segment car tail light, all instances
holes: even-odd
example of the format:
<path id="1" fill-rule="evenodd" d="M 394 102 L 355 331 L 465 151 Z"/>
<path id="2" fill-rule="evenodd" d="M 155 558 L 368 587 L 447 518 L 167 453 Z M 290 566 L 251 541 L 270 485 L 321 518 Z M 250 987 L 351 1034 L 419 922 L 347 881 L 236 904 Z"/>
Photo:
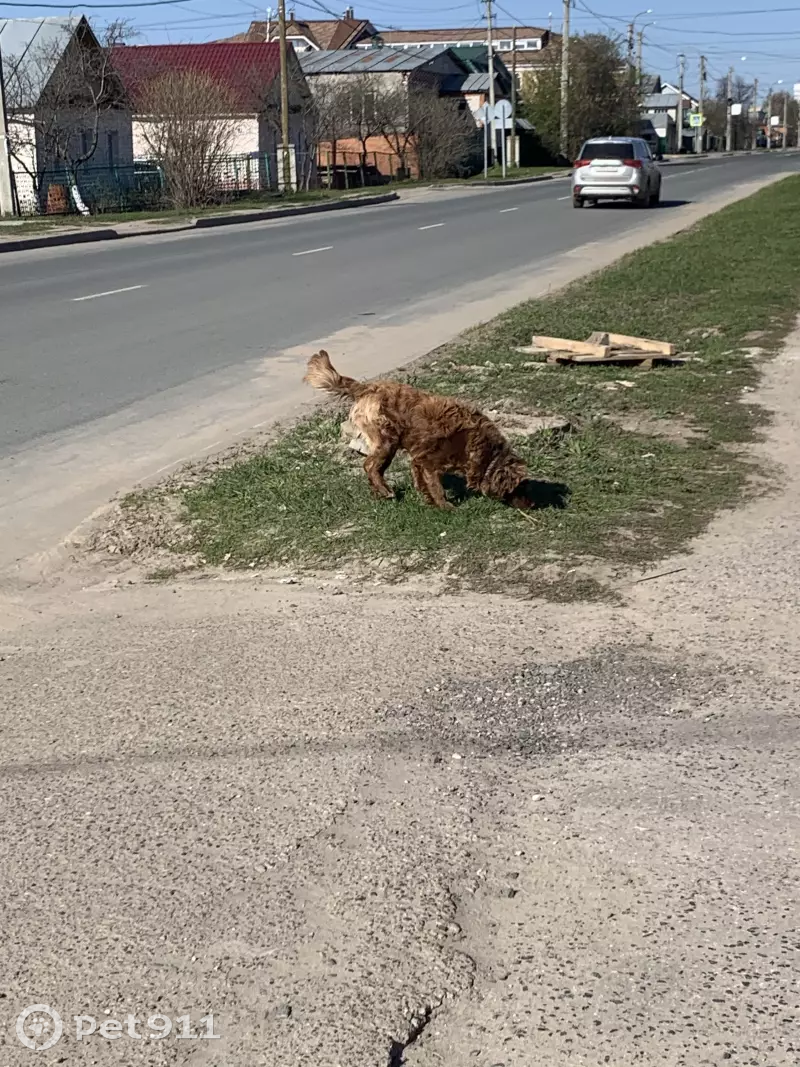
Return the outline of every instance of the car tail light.
<path id="1" fill-rule="evenodd" d="M 575 161 L 573 165 L 575 169 L 587 166 L 591 164 L 592 160 L 588 159 L 580 159 Z"/>
<path id="2" fill-rule="evenodd" d="M 636 159 L 625 159 L 622 161 L 624 166 L 629 167 L 636 169 L 641 169 L 642 165 L 641 161 Z"/>

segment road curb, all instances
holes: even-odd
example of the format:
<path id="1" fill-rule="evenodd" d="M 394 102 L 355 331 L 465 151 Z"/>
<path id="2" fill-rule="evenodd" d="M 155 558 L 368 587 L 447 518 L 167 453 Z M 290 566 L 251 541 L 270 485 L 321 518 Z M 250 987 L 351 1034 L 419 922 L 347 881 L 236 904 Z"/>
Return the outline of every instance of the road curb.
<path id="1" fill-rule="evenodd" d="M 18 240 L 0 241 L 0 253 L 26 250 L 41 247 L 51 247 L 75 244 L 95 243 L 109 240 L 120 239 L 120 235 L 113 228 L 95 230 L 38 237 L 22 238 Z"/>
<path id="2" fill-rule="evenodd" d="M 202 229 L 247 222 L 253 222 L 356 208 L 366 206 L 375 206 L 399 200 L 399 194 L 394 192 L 377 196 L 361 197 L 328 203 L 308 205 L 250 212 L 237 216 L 208 216 L 197 219 L 194 228 Z"/>
<path id="3" fill-rule="evenodd" d="M 569 177 L 571 173 L 571 168 L 565 168 L 564 170 L 542 175 L 521 178 L 493 179 L 480 183 L 485 187 L 510 186 L 531 184 L 554 180 Z"/>
<path id="4" fill-rule="evenodd" d="M 237 214 L 200 217 L 185 225 L 175 225 L 125 231 L 109 228 L 7 240 L 0 240 L 0 253 L 114 240 L 122 240 L 136 237 L 184 232 L 193 230 L 241 224 L 371 206 L 376 206 L 399 200 L 399 194 L 395 192 L 376 196 L 358 197 L 346 200 L 273 209 L 267 209 Z"/>

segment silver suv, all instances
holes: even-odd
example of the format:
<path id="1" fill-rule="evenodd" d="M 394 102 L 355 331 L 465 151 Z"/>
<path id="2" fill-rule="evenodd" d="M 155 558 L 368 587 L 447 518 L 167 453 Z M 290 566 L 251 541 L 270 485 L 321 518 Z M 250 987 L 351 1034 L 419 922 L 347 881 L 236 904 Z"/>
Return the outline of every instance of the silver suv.
<path id="1" fill-rule="evenodd" d="M 595 204 L 600 200 L 624 200 L 643 206 L 655 206 L 660 200 L 662 176 L 654 160 L 649 146 L 645 140 L 632 137 L 605 137 L 592 139 L 585 142 L 575 163 L 572 178 L 572 198 L 574 208 L 581 208 L 587 202 Z"/>

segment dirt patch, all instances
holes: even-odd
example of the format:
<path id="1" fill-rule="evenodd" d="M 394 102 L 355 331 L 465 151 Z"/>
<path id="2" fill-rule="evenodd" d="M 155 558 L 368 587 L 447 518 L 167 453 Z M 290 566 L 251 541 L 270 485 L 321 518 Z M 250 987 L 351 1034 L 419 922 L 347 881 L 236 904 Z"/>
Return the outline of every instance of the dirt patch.
<path id="1" fill-rule="evenodd" d="M 707 438 L 708 430 L 678 419 L 666 418 L 657 418 L 647 413 L 638 412 L 630 415 L 600 415 L 599 419 L 614 425 L 625 432 L 658 438 L 662 438 L 679 445 L 684 445 L 693 440 L 701 440 Z"/>

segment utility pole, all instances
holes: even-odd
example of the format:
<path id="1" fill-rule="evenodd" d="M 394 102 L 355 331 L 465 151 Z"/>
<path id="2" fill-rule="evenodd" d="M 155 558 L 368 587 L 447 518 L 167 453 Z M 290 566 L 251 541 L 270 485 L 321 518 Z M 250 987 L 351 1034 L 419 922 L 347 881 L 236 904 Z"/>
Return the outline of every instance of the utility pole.
<path id="1" fill-rule="evenodd" d="M 637 36 L 637 59 L 636 63 L 637 77 L 637 83 L 641 85 L 642 77 L 642 54 L 644 30 L 639 30 Z"/>
<path id="2" fill-rule="evenodd" d="M 517 58 L 516 50 L 517 38 L 517 29 L 515 25 L 512 35 L 512 73 L 511 104 L 512 108 L 511 123 L 512 165 L 516 167 L 519 165 L 519 158 L 517 134 Z"/>
<path id="3" fill-rule="evenodd" d="M 2 56 L 0 53 L 0 216 L 9 216 L 14 214 L 14 201 L 10 157 L 10 148 L 8 134 L 8 123 L 2 61 Z"/>
<path id="4" fill-rule="evenodd" d="M 634 22 L 628 23 L 627 46 L 627 60 L 629 71 L 633 65 L 634 35 L 634 30 L 635 26 Z"/>
<path id="5" fill-rule="evenodd" d="M 728 152 L 732 152 L 732 95 L 733 67 L 730 67 L 727 77 L 726 116 L 726 138 L 725 147 Z"/>
<path id="6" fill-rule="evenodd" d="M 788 92 L 784 92 L 783 122 L 782 150 L 786 150 L 787 146 L 788 109 Z"/>
<path id="7" fill-rule="evenodd" d="M 766 135 L 766 149 L 771 150 L 771 127 L 772 97 L 772 88 L 771 86 L 767 98 L 766 121 L 765 125 Z"/>
<path id="8" fill-rule="evenodd" d="M 754 98 L 754 124 L 755 130 L 753 133 L 751 127 L 751 149 L 757 149 L 757 134 L 759 117 L 758 96 L 758 78 L 754 78 L 754 88 L 753 92 Z"/>
<path id="9" fill-rule="evenodd" d="M 704 118 L 703 112 L 706 75 L 706 56 L 700 56 L 699 88 L 698 111 L 703 122 Z M 702 153 L 704 145 L 704 124 L 696 128 L 695 135 L 695 153 Z"/>
<path id="10" fill-rule="evenodd" d="M 496 130 L 494 116 L 494 111 L 496 104 L 495 79 L 493 36 L 492 5 L 493 0 L 485 0 L 487 12 L 488 71 L 489 77 L 489 101 L 492 112 L 490 123 L 492 164 L 495 160 L 497 145 Z"/>
<path id="11" fill-rule="evenodd" d="M 681 53 L 679 56 L 679 74 L 678 99 L 676 115 L 677 137 L 677 148 L 679 155 L 683 147 L 683 92 L 685 69 L 685 55 Z"/>
<path id="12" fill-rule="evenodd" d="M 567 159 L 569 144 L 569 47 L 570 25 L 570 12 L 571 0 L 563 0 L 562 44 L 560 90 L 560 153 L 563 158 Z"/>
<path id="13" fill-rule="evenodd" d="M 287 48 L 285 0 L 278 0 L 279 41 L 280 57 L 280 86 L 281 108 L 281 123 L 283 186 L 285 192 L 291 192 L 291 169 L 289 140 L 290 136 L 289 111 L 288 62 Z"/>

